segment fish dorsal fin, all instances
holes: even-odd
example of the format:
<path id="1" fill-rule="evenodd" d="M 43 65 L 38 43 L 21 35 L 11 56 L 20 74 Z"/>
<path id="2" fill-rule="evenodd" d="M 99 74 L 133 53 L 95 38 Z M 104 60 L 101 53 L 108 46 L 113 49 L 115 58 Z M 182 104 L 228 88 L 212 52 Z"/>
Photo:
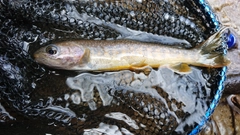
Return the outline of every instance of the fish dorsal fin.
<path id="1" fill-rule="evenodd" d="M 90 51 L 87 47 L 84 51 L 84 52 L 82 56 L 79 61 L 79 64 L 84 64 L 89 62 L 90 55 Z"/>
<path id="2" fill-rule="evenodd" d="M 192 71 L 188 64 L 184 63 L 179 63 L 181 64 L 170 65 L 169 68 L 175 72 L 181 74 L 187 74 L 192 72 Z"/>

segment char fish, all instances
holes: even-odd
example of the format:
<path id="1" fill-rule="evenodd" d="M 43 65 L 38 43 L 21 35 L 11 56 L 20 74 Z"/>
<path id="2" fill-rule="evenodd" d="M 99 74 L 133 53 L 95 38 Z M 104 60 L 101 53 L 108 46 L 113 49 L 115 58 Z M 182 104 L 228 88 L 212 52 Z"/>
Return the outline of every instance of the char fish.
<path id="1" fill-rule="evenodd" d="M 111 71 L 127 69 L 140 69 L 146 66 L 150 66 L 154 68 L 164 65 L 169 65 L 170 68 L 177 72 L 182 72 L 182 73 L 191 71 L 188 65 L 192 65 L 196 66 L 217 68 L 227 66 L 230 62 L 225 56 L 222 51 L 223 46 L 221 43 L 221 38 L 218 37 L 224 29 L 210 37 L 209 39 L 200 46 L 196 48 L 192 49 L 182 49 L 173 47 L 150 43 L 145 43 L 127 40 L 113 40 L 107 41 L 85 40 L 67 41 L 49 45 L 41 48 L 35 52 L 34 56 L 36 61 L 39 63 L 47 65 L 47 66 L 59 69 L 71 70 L 92 71 Z"/>
<path id="2" fill-rule="evenodd" d="M 143 73 L 136 74 L 136 78 L 127 75 L 135 73 L 128 70 L 129 74 L 122 74 L 122 72 L 109 72 L 114 75 L 110 78 L 107 73 L 88 73 L 89 77 L 84 73 L 80 74 L 85 92 L 89 93 L 93 90 L 94 95 L 88 94 L 83 96 L 93 96 L 93 100 L 96 104 L 97 110 L 93 111 L 87 107 L 88 103 L 84 101 L 79 90 L 73 90 L 66 85 L 65 80 L 69 77 L 76 76 L 77 72 L 53 71 L 37 64 L 29 56 L 37 49 L 50 42 L 76 39 L 105 40 L 120 40 L 128 39 L 149 42 L 153 42 L 166 45 L 166 38 L 185 42 L 173 42 L 168 46 L 175 46 L 185 48 L 194 48 L 200 45 L 222 27 L 207 1 L 202 0 L 100 0 L 0 0 L 0 36 L 0 101 L 10 115 L 17 119 L 1 123 L 1 133 L 35 134 L 37 128 L 40 135 L 49 132 L 56 134 L 101 134 L 146 134 L 197 134 L 202 128 L 214 110 L 223 92 L 226 68 L 198 68 L 192 67 L 192 73 L 183 75 L 164 70 L 160 75 L 153 78 L 141 78 Z M 98 86 L 114 99 L 107 107 L 99 95 Z M 132 87 L 138 84 L 156 81 L 166 82 L 164 87 L 149 85 L 143 85 L 136 91 L 130 87 L 129 80 Z M 162 97 L 156 98 L 144 92 L 150 88 L 155 90 Z M 96 83 L 106 79 L 110 81 L 110 85 Z M 92 83 L 87 83 L 84 80 L 87 76 Z M 182 103 L 179 97 L 184 98 L 186 105 Z M 94 128 L 96 132 L 86 132 Z M 176 126 L 180 132 L 176 133 Z M 72 81 L 77 84 L 80 81 Z M 148 88 L 142 86 L 154 86 Z M 176 120 L 182 120 L 178 124 Z M 194 99 L 189 101 L 185 99 Z M 116 116 L 114 120 L 112 116 Z"/>

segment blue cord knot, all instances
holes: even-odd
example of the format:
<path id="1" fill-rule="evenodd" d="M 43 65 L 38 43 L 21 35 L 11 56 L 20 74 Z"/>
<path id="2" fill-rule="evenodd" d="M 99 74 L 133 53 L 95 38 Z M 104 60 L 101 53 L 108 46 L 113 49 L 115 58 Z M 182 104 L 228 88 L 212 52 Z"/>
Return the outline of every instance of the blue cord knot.
<path id="1" fill-rule="evenodd" d="M 235 46 L 236 42 L 236 37 L 231 33 L 230 33 L 227 40 L 227 44 L 229 49 L 233 48 Z"/>

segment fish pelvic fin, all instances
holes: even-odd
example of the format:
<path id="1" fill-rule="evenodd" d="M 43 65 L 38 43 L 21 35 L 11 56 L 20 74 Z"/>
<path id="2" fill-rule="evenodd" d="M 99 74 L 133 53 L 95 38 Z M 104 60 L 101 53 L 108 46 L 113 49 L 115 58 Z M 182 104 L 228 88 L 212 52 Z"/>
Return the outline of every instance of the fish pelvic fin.
<path id="1" fill-rule="evenodd" d="M 227 45 L 225 39 L 224 40 L 223 35 L 224 31 L 228 28 L 224 27 L 218 32 L 213 35 L 204 42 L 201 48 L 200 53 L 200 57 L 198 61 L 197 62 L 200 66 L 209 67 L 219 68 L 225 66 L 227 66 L 230 62 L 230 60 L 226 57 Z"/>

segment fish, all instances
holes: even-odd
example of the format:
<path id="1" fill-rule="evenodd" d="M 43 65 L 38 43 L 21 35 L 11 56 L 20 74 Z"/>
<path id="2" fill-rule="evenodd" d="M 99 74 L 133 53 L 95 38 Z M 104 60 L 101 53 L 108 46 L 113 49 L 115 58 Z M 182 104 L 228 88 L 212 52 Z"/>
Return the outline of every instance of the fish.
<path id="1" fill-rule="evenodd" d="M 191 71 L 189 65 L 204 67 L 217 68 L 227 66 L 230 62 L 221 50 L 223 47 L 221 43 L 221 38 L 219 38 L 221 31 L 212 36 L 205 42 L 200 46 L 196 48 L 192 49 L 185 49 L 161 45 L 153 43 L 147 43 L 135 41 L 127 40 L 108 40 L 110 41 L 102 40 L 81 40 L 65 41 L 53 44 L 48 45 L 37 50 L 34 54 L 35 61 L 53 68 L 68 70 L 91 71 L 114 71 L 128 69 L 134 70 L 137 69 L 141 69 L 147 66 L 155 68 L 165 65 L 177 72 L 182 73 Z"/>
<path id="2" fill-rule="evenodd" d="M 162 88 L 150 87 L 150 89 L 155 89 L 161 97 L 157 99 L 146 93 L 133 92 L 131 89 L 122 89 L 113 87 L 116 83 L 113 79 L 111 85 L 101 85 L 101 89 L 111 95 L 114 99 L 110 106 L 103 106 L 103 101 L 99 95 L 100 93 L 94 85 L 90 85 L 90 90 L 83 86 L 87 93 L 93 90 L 97 95 L 89 95 L 94 97 L 94 101 L 88 103 L 92 103 L 96 102 L 98 109 L 93 111 L 87 108 L 90 105 L 81 99 L 81 104 L 76 104 L 76 100 L 81 93 L 70 88 L 65 84 L 66 77 L 73 76 L 79 73 L 73 72 L 51 72 L 42 65 L 37 64 L 29 55 L 33 56 L 35 49 L 50 42 L 58 40 L 83 39 L 99 40 L 120 39 L 133 39 L 137 38 L 145 41 L 146 37 L 151 42 L 157 39 L 157 43 L 164 44 L 162 39 L 167 36 L 170 39 L 180 39 L 187 44 L 174 43 L 168 45 L 186 48 L 194 48 L 200 45 L 209 37 L 216 32 L 221 25 L 217 20 L 215 15 L 207 1 L 203 0 L 183 0 L 179 1 L 173 0 L 118 0 L 116 1 L 110 0 L 22 0 L 18 1 L 14 0 L 2 0 L 0 3 L 1 7 L 0 12 L 0 33 L 1 37 L 0 44 L 0 83 L 1 87 L 0 94 L 1 101 L 7 105 L 7 111 L 17 111 L 19 115 L 15 115 L 17 120 L 28 117 L 29 121 L 17 125 L 18 129 L 22 131 L 32 123 L 34 118 L 40 121 L 29 129 L 29 132 L 35 133 L 35 127 L 42 127 L 42 134 L 49 131 L 61 134 L 87 134 L 103 132 L 108 135 L 112 131 L 124 134 L 188 134 L 192 131 L 200 131 L 213 111 L 223 92 L 226 68 L 215 69 L 199 68 L 191 67 L 193 74 L 185 75 L 174 74 L 171 72 L 163 72 L 163 78 L 156 76 L 157 80 L 150 78 L 146 80 L 150 82 L 161 81 L 166 81 L 172 83 L 166 83 L 169 89 Z M 120 83 L 119 86 L 127 86 L 126 81 L 131 80 L 123 74 L 113 77 Z M 179 99 L 180 96 L 197 100 L 190 102 L 185 102 L 188 104 L 183 104 Z M 57 126 L 42 126 L 44 121 L 53 121 Z M 138 78 L 131 78 L 137 81 L 130 85 L 143 83 L 138 74 Z M 11 126 L 12 121 L 8 121 L 1 125 L 7 127 Z M 14 127 L 9 130 L 6 128 L 2 128 L 2 132 L 11 132 Z M 103 78 L 111 79 L 103 73 Z M 91 79 L 95 85 L 97 78 Z M 141 87 L 138 91 L 143 91 L 147 89 Z M 125 115 L 116 115 L 115 111 L 121 113 Z M 116 116 L 115 119 L 107 116 L 111 115 Z M 102 76 L 98 73 L 90 73 L 92 74 Z M 168 94 L 170 89 L 173 94 Z M 153 38 L 158 36 L 163 38 Z M 132 74 L 136 72 L 128 71 Z M 17 42 L 12 41 L 16 38 Z M 191 105 L 187 110 L 187 106 Z M 186 126 L 182 125 L 186 122 Z"/>

